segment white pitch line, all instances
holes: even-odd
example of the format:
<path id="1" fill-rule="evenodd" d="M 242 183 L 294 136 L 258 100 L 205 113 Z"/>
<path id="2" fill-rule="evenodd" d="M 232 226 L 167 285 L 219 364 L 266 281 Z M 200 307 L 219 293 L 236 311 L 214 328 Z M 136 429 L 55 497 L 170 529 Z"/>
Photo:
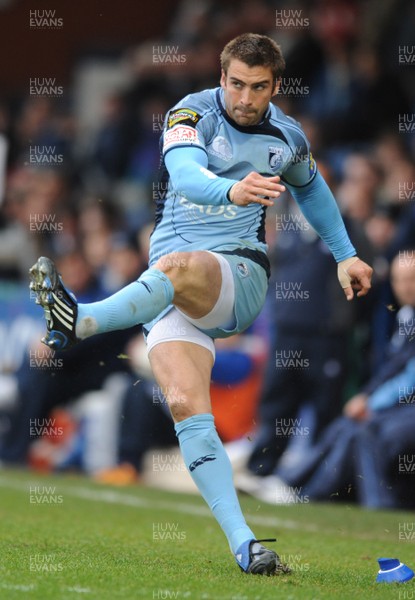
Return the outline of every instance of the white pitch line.
<path id="1" fill-rule="evenodd" d="M 14 584 L 0 583 L 0 589 L 14 590 L 15 591 L 29 592 L 37 590 L 37 586 L 33 584 L 26 585 L 18 584 Z M 82 594 L 88 594 L 92 592 L 92 590 L 88 588 L 83 588 L 79 586 L 71 586 L 69 587 L 64 587 L 65 591 L 77 593 Z"/>
<path id="2" fill-rule="evenodd" d="M 205 518 L 213 518 L 211 511 L 206 507 L 184 502 L 180 502 L 173 505 L 169 502 L 160 500 L 149 500 L 112 490 L 93 490 L 88 488 L 60 485 L 56 485 L 60 492 L 71 496 L 91 501 L 122 505 L 143 509 L 157 509 L 182 513 Z M 294 530 L 302 530 L 310 532 L 314 532 L 318 531 L 318 526 L 310 523 L 304 524 L 293 521 L 276 517 L 272 517 L 248 514 L 246 517 L 249 522 L 255 525 L 263 526 L 276 527 Z M 41 482 L 37 481 L 25 482 L 18 482 L 11 480 L 4 476 L 0 476 L 0 486 L 17 490 L 29 492 L 30 486 L 42 486 Z"/>
<path id="3" fill-rule="evenodd" d="M 26 585 L 19 584 L 14 584 L 0 583 L 0 588 L 3 589 L 14 590 L 26 592 L 35 590 L 36 586 L 32 584 Z"/>

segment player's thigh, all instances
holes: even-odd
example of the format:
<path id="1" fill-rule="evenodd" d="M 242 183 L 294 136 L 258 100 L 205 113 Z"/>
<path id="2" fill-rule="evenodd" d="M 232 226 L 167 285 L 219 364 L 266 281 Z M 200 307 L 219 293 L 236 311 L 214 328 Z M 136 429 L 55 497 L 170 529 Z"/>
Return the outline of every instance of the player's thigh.
<path id="1" fill-rule="evenodd" d="M 185 313 L 194 318 L 199 318 L 210 312 L 215 305 L 220 293 L 221 285 L 221 271 L 219 263 L 213 254 L 207 251 L 195 251 L 193 252 L 180 252 L 160 258 L 155 267 L 164 272 L 172 282 L 175 290 L 173 304 Z"/>
<path id="2" fill-rule="evenodd" d="M 205 347 L 191 342 L 172 340 L 174 341 L 161 342 L 151 348 L 149 358 L 154 376 L 168 404 L 173 417 L 176 422 L 197 414 L 211 413 L 210 392 L 210 383 L 213 360 L 212 352 Z"/>

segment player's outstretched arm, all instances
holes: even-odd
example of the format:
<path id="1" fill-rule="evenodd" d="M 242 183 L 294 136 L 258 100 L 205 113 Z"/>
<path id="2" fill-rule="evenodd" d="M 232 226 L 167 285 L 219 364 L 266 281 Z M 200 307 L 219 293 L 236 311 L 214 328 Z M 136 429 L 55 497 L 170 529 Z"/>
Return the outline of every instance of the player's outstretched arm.
<path id="1" fill-rule="evenodd" d="M 305 217 L 329 247 L 338 264 L 338 278 L 348 300 L 352 300 L 356 290 L 358 297 L 366 295 L 371 287 L 371 281 L 372 271 L 371 267 L 359 259 L 356 255 L 356 251 L 351 243 L 338 207 L 333 195 L 321 175 L 318 172 L 310 183 L 301 187 L 287 185 L 292 195 L 298 204 Z"/>

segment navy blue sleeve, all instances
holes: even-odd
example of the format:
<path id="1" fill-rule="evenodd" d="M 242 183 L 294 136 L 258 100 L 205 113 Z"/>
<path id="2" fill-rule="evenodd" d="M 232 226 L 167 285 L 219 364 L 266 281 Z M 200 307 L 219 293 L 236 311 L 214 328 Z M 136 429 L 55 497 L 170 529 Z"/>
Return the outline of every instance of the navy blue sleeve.
<path id="1" fill-rule="evenodd" d="M 170 176 L 172 185 L 177 193 L 185 197 L 190 201 L 197 204 L 208 205 L 213 205 L 228 204 L 227 192 L 238 181 L 236 180 L 219 177 L 208 169 L 208 158 L 205 150 L 196 146 L 176 146 L 165 153 L 165 164 Z"/>
<path id="2" fill-rule="evenodd" d="M 294 186 L 284 182 L 286 186 L 299 206 L 304 216 L 316 231 L 329 248 L 337 262 L 341 261 L 356 255 L 356 251 L 351 243 L 338 207 L 333 195 L 328 186 L 319 172 L 317 172 L 310 183 L 301 187 Z"/>

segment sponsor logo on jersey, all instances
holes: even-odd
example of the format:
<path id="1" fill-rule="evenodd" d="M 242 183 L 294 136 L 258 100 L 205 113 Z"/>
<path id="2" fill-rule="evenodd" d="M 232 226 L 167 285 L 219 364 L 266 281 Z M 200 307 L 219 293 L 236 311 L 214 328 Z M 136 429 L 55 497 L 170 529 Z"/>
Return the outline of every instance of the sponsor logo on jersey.
<path id="1" fill-rule="evenodd" d="M 211 146 L 207 149 L 209 153 L 212 154 L 225 161 L 229 161 L 233 158 L 233 154 L 231 145 L 229 141 L 225 137 L 221 136 L 218 136 L 213 139 Z"/>
<path id="2" fill-rule="evenodd" d="M 186 122 L 190 125 L 196 125 L 200 118 L 200 116 L 194 111 L 190 109 L 182 108 L 184 109 L 179 109 L 174 111 L 169 114 L 168 121 L 168 128 L 171 129 L 175 125 L 180 122 Z"/>
<path id="3" fill-rule="evenodd" d="M 274 170 L 278 170 L 282 166 L 283 158 L 284 148 L 276 146 L 269 146 L 269 150 L 268 159 L 270 168 Z"/>
<path id="4" fill-rule="evenodd" d="M 164 144 L 163 149 L 164 151 L 173 145 L 178 144 L 195 144 L 199 143 L 199 139 L 198 134 L 195 128 L 185 125 L 177 125 L 174 129 L 167 131 L 164 135 Z"/>
<path id="5" fill-rule="evenodd" d="M 207 223 L 211 217 L 212 219 L 220 217 L 227 220 L 232 220 L 237 217 L 237 206 L 232 204 L 226 205 L 202 205 L 191 202 L 186 197 L 181 197 L 179 202 L 183 209 L 184 219 L 189 222 Z"/>

